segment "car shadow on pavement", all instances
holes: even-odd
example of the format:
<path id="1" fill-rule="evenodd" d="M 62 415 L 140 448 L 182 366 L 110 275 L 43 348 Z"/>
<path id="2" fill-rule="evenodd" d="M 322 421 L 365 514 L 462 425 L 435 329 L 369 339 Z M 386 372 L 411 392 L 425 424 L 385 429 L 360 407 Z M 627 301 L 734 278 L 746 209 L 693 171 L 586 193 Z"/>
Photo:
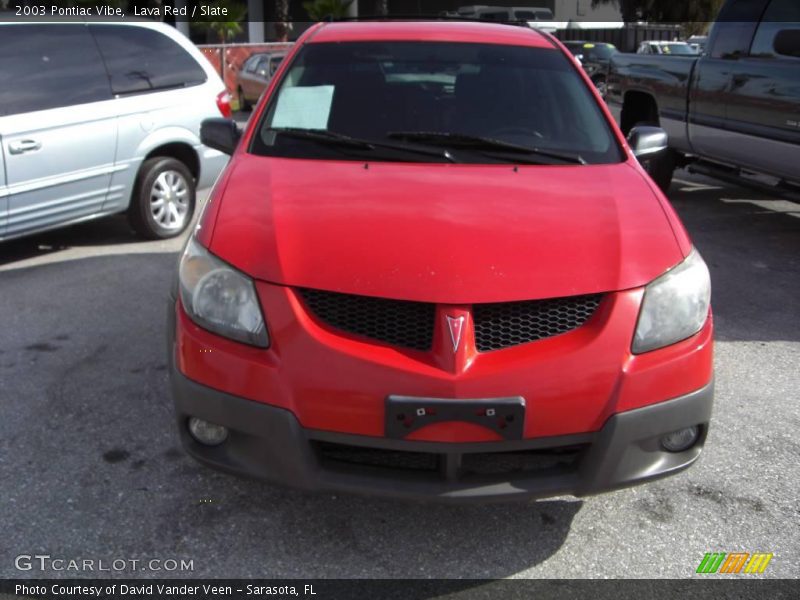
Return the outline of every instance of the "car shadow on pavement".
<path id="1" fill-rule="evenodd" d="M 800 291 L 800 204 L 778 197 L 771 197 L 745 188 L 732 186 L 705 178 L 692 178 L 692 186 L 674 182 L 669 195 L 672 204 L 680 216 L 694 243 L 708 264 L 712 279 L 712 304 L 715 316 L 716 338 L 721 341 L 800 341 L 800 319 L 796 318 L 797 299 Z"/>
<path id="2" fill-rule="evenodd" d="M 6 542 L 0 550 L 0 576 L 14 577 L 13 558 L 19 551 L 41 548 L 53 555 L 107 557 L 111 547 L 131 557 L 152 556 L 193 559 L 193 573 L 174 572 L 168 576 L 285 577 L 508 577 L 558 555 L 584 503 L 578 500 L 555 500 L 524 504 L 450 506 L 293 491 L 217 473 L 195 463 L 179 449 L 166 373 L 165 318 L 167 293 L 177 258 L 176 251 L 75 256 L 71 260 L 24 266 L 0 273 L 0 299 L 6 318 L 0 332 L 0 375 L 4 408 L 0 426 L 0 488 L 0 525 Z M 721 340 L 800 341 L 795 301 L 800 291 L 800 224 L 794 204 L 770 200 L 767 204 L 738 189 L 688 192 L 673 188 L 671 199 L 711 269 L 718 336 Z M 108 244 L 108 223 L 95 238 Z M 603 524 L 581 524 L 584 532 Z M 552 576 L 570 576 L 568 570 Z"/>
<path id="3" fill-rule="evenodd" d="M 32 258 L 44 256 L 71 248 L 142 242 L 141 238 L 137 237 L 124 215 L 115 215 L 66 227 L 3 242 L 0 242 L 0 266 Z"/>
<path id="4" fill-rule="evenodd" d="M 0 552 L 0 576 L 12 576 L 13 554 L 24 548 L 45 548 L 55 556 L 106 556 L 109 548 L 123 549 L 127 556 L 183 557 L 194 560 L 193 576 L 336 577 L 508 577 L 550 558 L 564 543 L 582 503 L 575 501 L 455 506 L 405 503 L 373 498 L 304 493 L 214 472 L 194 462 L 179 449 L 166 368 L 165 328 L 168 291 L 177 255 L 173 253 L 99 255 L 1 272 L 0 299 L 10 318 L 0 330 L 0 376 L 3 380 L 4 418 L 0 420 L 0 456 L 11 457 L 0 462 L 0 505 L 5 507 L 0 523 L 8 542 Z"/>

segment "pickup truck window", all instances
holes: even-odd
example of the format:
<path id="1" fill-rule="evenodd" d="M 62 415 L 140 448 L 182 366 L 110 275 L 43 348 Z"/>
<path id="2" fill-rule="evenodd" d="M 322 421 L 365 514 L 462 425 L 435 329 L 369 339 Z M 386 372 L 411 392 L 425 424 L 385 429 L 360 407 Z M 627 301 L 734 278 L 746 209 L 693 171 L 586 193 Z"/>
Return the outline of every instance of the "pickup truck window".
<path id="1" fill-rule="evenodd" d="M 499 162 L 519 164 L 521 159 L 559 164 L 558 156 L 575 158 L 574 162 L 591 164 L 619 162 L 624 158 L 596 99 L 570 59 L 556 49 L 492 44 L 431 42 L 345 42 L 307 44 L 295 58 L 264 113 L 251 149 L 256 154 L 297 158 L 352 160 L 421 160 L 420 147 L 429 150 L 426 160 L 490 164 Z M 475 138 L 506 144 L 504 153 L 496 143 L 492 152 Z M 296 129 L 306 129 L 321 135 L 299 135 Z M 403 143 L 414 152 L 402 152 Z M 536 150 L 528 156 L 521 149 Z M 341 137 L 350 136 L 349 144 Z"/>
<path id="2" fill-rule="evenodd" d="M 751 56 L 767 58 L 786 58 L 775 53 L 773 44 L 776 34 L 780 31 L 786 29 L 800 29 L 800 2 L 796 0 L 772 0 L 765 13 L 756 33 L 751 51 Z"/>
<path id="3" fill-rule="evenodd" d="M 714 58 L 735 58 L 745 56 L 749 53 L 757 25 L 766 6 L 767 0 L 729 0 L 723 7 L 711 32 L 709 40 L 710 56 Z"/>

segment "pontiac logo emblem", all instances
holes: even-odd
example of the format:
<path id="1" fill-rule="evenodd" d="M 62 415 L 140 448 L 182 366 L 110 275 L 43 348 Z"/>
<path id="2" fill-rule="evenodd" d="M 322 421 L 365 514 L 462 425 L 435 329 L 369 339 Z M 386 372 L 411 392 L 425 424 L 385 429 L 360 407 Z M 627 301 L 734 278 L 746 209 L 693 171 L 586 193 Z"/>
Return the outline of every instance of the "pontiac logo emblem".
<path id="1" fill-rule="evenodd" d="M 465 320 L 464 316 L 452 317 L 448 315 L 447 317 L 447 322 L 453 347 L 453 353 L 457 352 L 461 340 L 464 322 Z"/>

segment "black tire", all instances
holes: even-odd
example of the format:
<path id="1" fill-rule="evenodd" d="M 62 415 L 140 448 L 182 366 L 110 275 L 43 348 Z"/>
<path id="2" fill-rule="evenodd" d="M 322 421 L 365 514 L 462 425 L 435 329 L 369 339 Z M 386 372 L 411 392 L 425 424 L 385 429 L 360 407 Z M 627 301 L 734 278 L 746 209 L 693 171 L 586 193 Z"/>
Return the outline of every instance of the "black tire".
<path id="1" fill-rule="evenodd" d="M 665 193 L 669 191 L 674 174 L 677 167 L 677 154 L 673 149 L 670 148 L 649 159 L 642 161 L 642 165 L 656 185 Z M 650 121 L 646 122 L 640 122 L 636 125 L 658 126 L 660 124 Z"/>
<path id="2" fill-rule="evenodd" d="M 180 235 L 192 221 L 196 202 L 196 182 L 188 167 L 181 161 L 168 157 L 155 157 L 145 161 L 140 167 L 134 187 L 128 214 L 129 223 L 139 235 L 147 239 L 166 239 Z M 175 182 L 174 187 L 168 182 Z M 163 205 L 163 212 L 158 211 Z"/>
<path id="3" fill-rule="evenodd" d="M 237 95 L 239 106 L 239 111 L 246 111 L 251 108 L 250 104 L 247 100 L 241 87 L 238 87 L 237 91 Z"/>

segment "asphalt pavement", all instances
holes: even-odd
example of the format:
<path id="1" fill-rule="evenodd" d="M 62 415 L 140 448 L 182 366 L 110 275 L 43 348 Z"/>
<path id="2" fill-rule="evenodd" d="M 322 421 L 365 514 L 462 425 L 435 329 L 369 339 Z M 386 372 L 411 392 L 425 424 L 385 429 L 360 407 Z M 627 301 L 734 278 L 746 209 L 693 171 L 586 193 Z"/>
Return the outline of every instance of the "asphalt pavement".
<path id="1" fill-rule="evenodd" d="M 639 577 L 692 577 L 705 551 L 775 553 L 763 577 L 797 577 L 800 552 L 800 285 L 800 205 L 680 173 L 670 196 L 711 269 L 717 334 L 715 413 L 704 456 L 692 469 L 674 477 L 640 487 L 584 499 L 566 498 L 521 504 L 462 506 L 423 505 L 368 498 L 299 492 L 217 473 L 194 462 L 180 450 L 172 414 L 165 359 L 165 297 L 182 241 L 140 242 L 120 217 L 0 244 L 0 577 L 106 576 L 110 573 L 16 569 L 18 555 L 45 554 L 62 559 L 192 560 L 192 571 L 122 571 L 130 575 L 188 577 Z"/>

